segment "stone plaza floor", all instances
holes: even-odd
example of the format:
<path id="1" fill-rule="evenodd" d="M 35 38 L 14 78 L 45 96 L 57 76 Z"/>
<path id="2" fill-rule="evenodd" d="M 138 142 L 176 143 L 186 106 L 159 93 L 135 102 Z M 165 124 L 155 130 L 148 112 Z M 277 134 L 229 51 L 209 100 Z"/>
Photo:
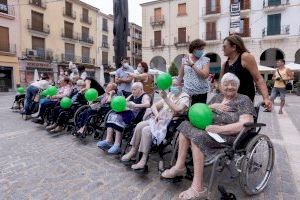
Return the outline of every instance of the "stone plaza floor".
<path id="1" fill-rule="evenodd" d="M 14 113 L 9 109 L 14 97 L 14 93 L 0 93 L 0 199 L 7 200 L 38 199 L 51 199 L 55 200 L 66 199 L 101 199 L 106 200 L 149 199 L 177 199 L 178 194 L 189 187 L 191 181 L 185 179 L 178 183 L 172 183 L 161 180 L 157 170 L 157 155 L 151 155 L 149 162 L 150 172 L 145 176 L 138 175 L 122 164 L 114 157 L 107 156 L 96 147 L 96 141 L 90 140 L 84 144 L 76 138 L 67 133 L 53 135 L 49 134 L 44 128 L 29 121 L 23 121 L 19 113 Z M 287 199 L 286 200 L 300 199 L 299 193 L 300 189 L 300 97 L 292 95 L 287 95 L 287 104 L 282 115 L 277 115 L 278 109 L 277 105 L 272 113 L 260 113 L 259 121 L 267 124 L 267 127 L 263 128 L 262 132 L 270 137 L 275 147 L 275 163 L 273 173 L 266 189 L 261 194 L 249 197 L 241 191 L 238 179 L 230 180 L 227 172 L 218 173 L 210 199 L 220 199 L 220 195 L 216 189 L 217 185 L 224 185 L 228 191 L 233 192 L 238 199 L 277 200 Z M 210 167 L 204 170 L 206 178 L 210 172 Z"/>

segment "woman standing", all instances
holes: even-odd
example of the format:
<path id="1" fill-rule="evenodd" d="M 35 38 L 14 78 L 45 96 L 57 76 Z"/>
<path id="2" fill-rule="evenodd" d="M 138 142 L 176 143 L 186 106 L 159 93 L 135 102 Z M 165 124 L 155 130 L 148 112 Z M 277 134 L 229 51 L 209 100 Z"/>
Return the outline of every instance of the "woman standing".
<path id="1" fill-rule="evenodd" d="M 189 47 L 189 51 L 190 55 L 188 55 L 182 59 L 182 63 L 181 67 L 179 71 L 179 79 L 184 81 L 184 92 L 190 96 L 192 100 L 192 105 L 196 103 L 206 103 L 207 99 L 207 94 L 209 90 L 209 84 L 207 80 L 209 73 L 209 65 L 210 59 L 204 56 L 204 48 L 206 44 L 205 42 L 199 39 L 195 39 L 197 40 L 192 41 Z"/>
<path id="2" fill-rule="evenodd" d="M 260 90 L 263 97 L 263 100 L 265 104 L 267 109 L 271 109 L 272 105 L 268 92 L 267 87 L 263 79 L 258 70 L 257 64 L 254 57 L 252 56 L 246 48 L 243 41 L 241 37 L 237 35 L 233 35 L 225 38 L 223 43 L 223 47 L 224 55 L 228 57 L 228 60 L 223 64 L 221 70 L 220 77 L 221 79 L 224 73 L 230 72 L 236 75 L 240 80 L 240 86 L 237 93 L 243 94 L 249 97 L 253 103 L 255 95 L 255 90 L 254 81 Z"/>
<path id="3" fill-rule="evenodd" d="M 134 82 L 142 82 L 144 88 L 144 92 L 148 94 L 151 97 L 153 97 L 154 89 L 154 79 L 153 75 L 149 74 L 149 70 L 148 66 L 146 62 L 140 62 L 137 68 L 138 74 L 132 73 L 130 73 L 130 77 L 131 75 L 134 79 Z"/>

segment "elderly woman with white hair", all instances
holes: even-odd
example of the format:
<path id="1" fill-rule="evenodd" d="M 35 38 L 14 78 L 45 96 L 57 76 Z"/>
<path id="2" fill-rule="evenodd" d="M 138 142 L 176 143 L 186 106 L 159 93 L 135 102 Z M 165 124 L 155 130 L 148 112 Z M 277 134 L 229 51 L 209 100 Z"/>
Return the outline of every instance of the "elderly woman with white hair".
<path id="1" fill-rule="evenodd" d="M 256 114 L 253 103 L 248 96 L 242 95 L 237 93 L 240 82 L 238 78 L 233 73 L 226 73 L 221 80 L 221 93 L 216 95 L 210 100 L 209 105 L 213 112 L 213 125 L 207 126 L 205 130 L 200 130 L 194 127 L 187 121 L 184 122 L 177 128 L 180 133 L 179 138 L 179 150 L 176 164 L 171 169 L 165 170 L 162 174 L 162 178 L 174 178 L 177 176 L 182 176 L 185 171 L 185 161 L 188 150 L 191 147 L 193 159 L 194 171 L 194 175 L 192 184 L 190 188 L 179 195 L 179 199 L 205 199 L 207 196 L 207 189 L 203 185 L 203 176 L 204 160 L 210 159 L 218 154 L 225 147 L 224 144 L 216 142 L 208 133 L 209 132 L 218 134 L 228 143 L 232 145 L 238 133 L 242 130 L 245 123 L 252 122 Z"/>
<path id="2" fill-rule="evenodd" d="M 107 132 L 106 139 L 98 142 L 97 145 L 100 149 L 104 150 L 108 150 L 108 154 L 118 154 L 122 151 L 120 147 L 122 138 L 122 133 L 127 124 L 133 121 L 137 122 L 142 120 L 143 115 L 146 109 L 150 107 L 150 98 L 143 90 L 143 84 L 140 82 L 135 82 L 132 86 L 132 93 L 127 99 L 127 106 L 129 109 L 123 112 L 118 113 L 114 112 L 110 113 L 106 122 Z M 115 131 L 115 140 L 113 144 L 113 134 Z"/>
<path id="3" fill-rule="evenodd" d="M 186 113 L 189 107 L 191 101 L 190 96 L 185 93 L 182 88 L 183 86 L 181 82 L 175 77 L 173 78 L 172 87 L 170 88 L 170 92 L 168 95 L 164 90 L 160 94 L 163 99 L 156 103 L 145 113 L 144 120 L 138 124 L 135 129 L 134 134 L 130 143 L 132 146 L 131 150 L 125 155 L 121 159 L 124 164 L 130 164 L 132 159 L 136 154 L 138 152 L 142 153 L 142 156 L 138 163 L 131 166 L 132 169 L 136 172 L 147 172 L 148 169 L 147 164 L 148 155 L 151 148 L 152 141 L 153 142 L 158 145 L 165 139 L 167 131 L 167 127 L 173 117 L 177 117 Z"/>

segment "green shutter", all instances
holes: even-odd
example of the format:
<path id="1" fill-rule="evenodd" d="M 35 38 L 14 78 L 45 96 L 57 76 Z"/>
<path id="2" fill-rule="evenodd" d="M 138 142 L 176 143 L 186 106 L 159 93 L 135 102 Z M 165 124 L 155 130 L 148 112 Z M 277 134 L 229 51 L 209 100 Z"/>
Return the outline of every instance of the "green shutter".
<path id="1" fill-rule="evenodd" d="M 280 34 L 281 24 L 281 14 L 276 14 L 272 15 L 268 15 L 268 20 L 267 35 L 276 35 Z"/>

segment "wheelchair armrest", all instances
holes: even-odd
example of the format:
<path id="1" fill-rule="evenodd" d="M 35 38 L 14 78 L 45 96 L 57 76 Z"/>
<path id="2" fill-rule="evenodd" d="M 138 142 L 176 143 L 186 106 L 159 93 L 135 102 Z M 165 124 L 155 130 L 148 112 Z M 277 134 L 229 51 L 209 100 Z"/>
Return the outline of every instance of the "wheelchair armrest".
<path id="1" fill-rule="evenodd" d="M 266 126 L 266 124 L 262 123 L 257 123 L 247 122 L 249 123 L 245 123 L 244 126 L 246 128 L 254 128 Z"/>

